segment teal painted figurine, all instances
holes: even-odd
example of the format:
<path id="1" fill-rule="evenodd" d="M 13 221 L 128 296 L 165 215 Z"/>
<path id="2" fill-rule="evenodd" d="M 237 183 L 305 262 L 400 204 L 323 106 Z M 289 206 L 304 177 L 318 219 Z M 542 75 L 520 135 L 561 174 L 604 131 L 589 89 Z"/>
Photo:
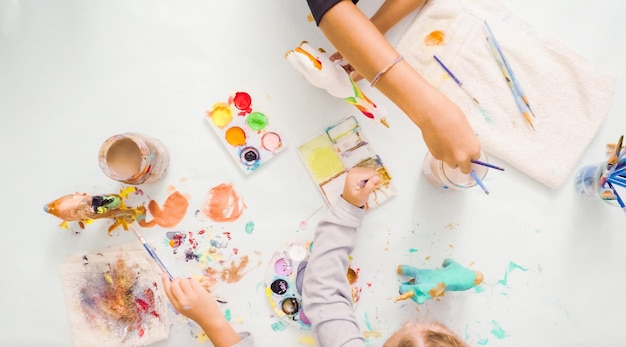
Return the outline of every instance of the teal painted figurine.
<path id="1" fill-rule="evenodd" d="M 443 263 L 443 268 L 439 269 L 420 269 L 406 265 L 400 265 L 397 270 L 400 275 L 406 276 L 412 278 L 407 282 L 401 283 L 399 290 L 400 296 L 395 299 L 395 301 L 411 299 L 419 304 L 423 303 L 430 299 L 440 297 L 444 295 L 445 291 L 462 291 L 470 289 L 480 284 L 483 280 L 483 274 L 478 271 L 468 269 L 451 259 L 445 259 Z"/>

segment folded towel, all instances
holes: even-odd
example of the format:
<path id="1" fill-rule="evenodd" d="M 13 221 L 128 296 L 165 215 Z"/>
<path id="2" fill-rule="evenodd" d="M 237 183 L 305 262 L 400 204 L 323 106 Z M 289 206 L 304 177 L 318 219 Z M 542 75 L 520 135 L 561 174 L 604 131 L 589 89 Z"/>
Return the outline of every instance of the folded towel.
<path id="1" fill-rule="evenodd" d="M 530 26 L 516 17 L 498 1 L 462 0 L 438 0 L 427 2 L 398 42 L 397 49 L 414 68 L 426 79 L 462 108 L 487 153 L 504 161 L 554 190 L 562 185 L 572 171 L 586 147 L 595 135 L 607 116 L 614 90 L 615 78 L 599 70 L 595 66 L 560 43 L 537 32 Z M 533 120 L 534 132 L 523 117 L 486 40 L 485 20 L 489 24 L 528 99 L 531 109 L 536 116 Z M 434 59 L 433 55 L 437 56 L 463 84 L 464 92 Z M 480 107 L 471 100 L 468 93 L 479 101 Z"/>

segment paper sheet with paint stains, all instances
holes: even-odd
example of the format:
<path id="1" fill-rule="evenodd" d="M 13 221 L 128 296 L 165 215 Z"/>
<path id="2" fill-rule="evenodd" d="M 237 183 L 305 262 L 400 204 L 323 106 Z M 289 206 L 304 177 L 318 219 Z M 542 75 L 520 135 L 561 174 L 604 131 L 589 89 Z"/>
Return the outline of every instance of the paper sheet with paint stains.
<path id="1" fill-rule="evenodd" d="M 77 254 L 67 259 L 61 267 L 60 271 L 72 333 L 73 346 L 121 346 L 126 347 L 145 346 L 166 339 L 169 334 L 169 324 L 167 308 L 167 299 L 162 288 L 160 271 L 138 242 L 133 242 L 98 251 Z"/>

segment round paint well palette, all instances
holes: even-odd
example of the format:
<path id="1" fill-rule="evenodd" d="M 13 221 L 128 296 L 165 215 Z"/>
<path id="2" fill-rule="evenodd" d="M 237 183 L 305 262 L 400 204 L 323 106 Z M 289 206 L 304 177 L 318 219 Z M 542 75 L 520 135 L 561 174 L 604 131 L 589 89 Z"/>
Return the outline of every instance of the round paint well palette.
<path id="1" fill-rule="evenodd" d="M 224 146 L 240 168 L 247 174 L 255 170 L 272 158 L 286 147 L 282 136 L 278 133 L 269 129 L 269 119 L 266 114 L 252 109 L 252 97 L 246 92 L 239 91 L 230 96 L 226 102 L 216 102 L 211 109 L 206 111 L 206 118 Z"/>
<path id="2" fill-rule="evenodd" d="M 303 309 L 302 296 L 303 280 L 307 265 L 309 256 L 313 246 L 313 242 L 289 242 L 274 253 L 270 260 L 266 276 L 266 295 L 273 311 L 281 320 L 286 322 L 291 325 L 304 329 L 311 329 L 311 323 Z M 356 270 L 350 265 L 348 270 L 347 277 L 352 289 L 352 297 L 355 304 L 359 300 L 362 289 L 358 284 L 358 270 Z"/>

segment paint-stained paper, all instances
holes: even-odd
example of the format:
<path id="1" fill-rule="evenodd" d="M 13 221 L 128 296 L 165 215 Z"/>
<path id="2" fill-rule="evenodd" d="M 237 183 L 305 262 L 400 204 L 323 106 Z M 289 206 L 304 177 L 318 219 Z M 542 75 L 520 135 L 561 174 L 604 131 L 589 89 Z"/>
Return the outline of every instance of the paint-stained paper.
<path id="1" fill-rule="evenodd" d="M 120 346 L 124 347 L 145 346 L 166 339 L 169 334 L 169 325 L 166 296 L 162 287 L 160 271 L 139 242 L 133 242 L 128 244 L 112 247 L 101 251 L 78 254 L 67 259 L 60 271 L 71 328 L 73 346 Z"/>

